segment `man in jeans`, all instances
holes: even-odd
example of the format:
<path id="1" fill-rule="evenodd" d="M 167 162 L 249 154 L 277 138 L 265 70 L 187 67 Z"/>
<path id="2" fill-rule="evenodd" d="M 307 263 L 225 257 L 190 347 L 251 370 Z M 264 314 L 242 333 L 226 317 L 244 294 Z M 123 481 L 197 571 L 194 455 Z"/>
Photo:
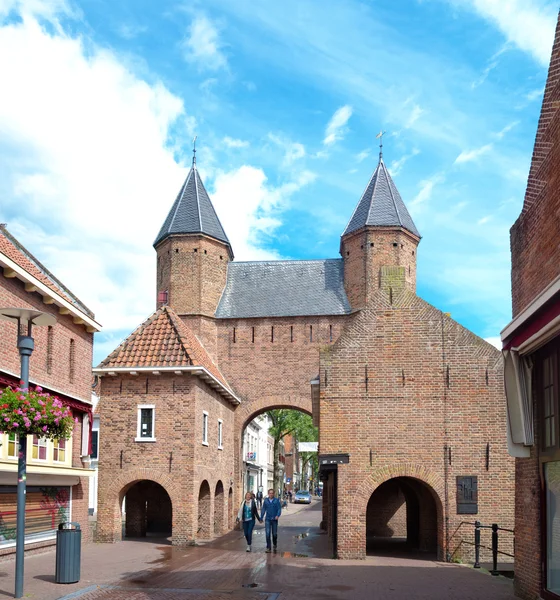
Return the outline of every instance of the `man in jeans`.
<path id="1" fill-rule="evenodd" d="M 277 540 L 278 520 L 282 512 L 280 500 L 274 496 L 274 489 L 268 489 L 268 497 L 264 500 L 261 512 L 261 520 L 265 518 L 266 545 L 267 543 L 266 553 L 271 553 L 271 531 L 272 533 L 272 537 L 273 547 L 276 552 L 277 546 Z"/>

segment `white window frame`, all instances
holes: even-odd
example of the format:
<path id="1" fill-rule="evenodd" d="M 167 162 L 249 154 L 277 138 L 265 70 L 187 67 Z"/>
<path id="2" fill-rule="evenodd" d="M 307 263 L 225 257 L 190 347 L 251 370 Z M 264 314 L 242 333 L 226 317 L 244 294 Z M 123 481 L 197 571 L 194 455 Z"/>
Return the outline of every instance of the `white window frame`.
<path id="1" fill-rule="evenodd" d="M 30 435 L 31 439 L 31 462 L 40 462 L 44 463 L 49 461 L 49 455 L 51 454 L 50 450 L 53 448 L 50 448 L 51 444 L 49 444 L 49 439 L 41 437 L 35 434 L 38 439 L 38 456 L 40 453 L 40 448 L 43 447 L 46 449 L 46 458 L 42 459 L 38 457 L 33 459 L 34 435 Z M 40 442 L 44 442 L 43 446 Z"/>
<path id="2" fill-rule="evenodd" d="M 155 434 L 156 412 L 156 408 L 154 404 L 144 404 L 142 405 L 137 405 L 137 435 L 135 439 L 136 442 L 155 442 L 156 440 Z M 141 437 L 141 409 L 152 409 L 152 437 Z"/>
<path id="3" fill-rule="evenodd" d="M 208 411 L 203 411 L 203 430 L 202 445 L 207 446 L 209 446 L 208 439 L 208 427 L 209 415 Z"/>
<path id="4" fill-rule="evenodd" d="M 54 458 L 55 452 L 55 442 L 60 442 L 60 439 L 56 440 L 52 440 L 53 459 L 53 463 L 58 464 L 66 464 L 68 461 L 68 456 L 69 450 L 71 451 L 69 447 L 69 439 L 63 439 L 65 446 L 65 448 L 63 449 L 65 457 L 62 461 Z M 57 449 L 60 454 L 60 447 L 59 445 Z"/>
<path id="5" fill-rule="evenodd" d="M 218 419 L 218 448 L 219 450 L 223 450 L 223 421 L 222 419 Z"/>
<path id="6" fill-rule="evenodd" d="M 7 460 L 18 460 L 19 446 L 19 437 L 17 433 L 13 432 L 5 433 L 5 436 L 6 456 Z M 15 436 L 15 454 L 14 456 L 10 456 L 9 451 L 9 437 L 10 433 L 13 433 Z"/>

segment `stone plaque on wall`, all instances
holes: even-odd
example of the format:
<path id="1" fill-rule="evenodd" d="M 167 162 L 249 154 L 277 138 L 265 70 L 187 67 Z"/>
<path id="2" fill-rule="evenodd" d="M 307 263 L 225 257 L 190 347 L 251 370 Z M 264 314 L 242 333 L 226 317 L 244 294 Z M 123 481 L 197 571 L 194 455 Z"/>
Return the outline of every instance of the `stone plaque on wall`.
<path id="1" fill-rule="evenodd" d="M 457 501 L 457 514 L 478 514 L 478 501 L 477 476 L 457 476 L 456 480 L 457 484 L 457 489 L 456 493 Z"/>

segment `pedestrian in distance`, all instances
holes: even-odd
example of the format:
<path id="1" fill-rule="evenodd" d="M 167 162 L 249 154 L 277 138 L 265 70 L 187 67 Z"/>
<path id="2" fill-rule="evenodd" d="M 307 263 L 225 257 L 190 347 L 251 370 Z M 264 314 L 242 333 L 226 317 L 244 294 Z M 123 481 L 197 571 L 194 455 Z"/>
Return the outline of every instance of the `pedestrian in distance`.
<path id="1" fill-rule="evenodd" d="M 243 530 L 247 543 L 247 552 L 251 552 L 252 539 L 252 535 L 256 519 L 262 524 L 262 518 L 259 518 L 258 510 L 252 492 L 247 492 L 238 512 L 237 521 L 241 521 L 243 525 Z"/>
<path id="2" fill-rule="evenodd" d="M 275 552 L 277 548 L 277 543 L 278 521 L 282 511 L 280 499 L 274 495 L 274 489 L 268 489 L 268 498 L 265 498 L 261 512 L 261 521 L 265 519 L 266 549 L 266 553 L 271 553 L 271 535 L 272 537 L 272 545 Z"/>
<path id="3" fill-rule="evenodd" d="M 263 497 L 263 493 L 261 489 L 259 489 L 256 496 L 257 504 L 259 509 L 263 508 L 262 507 Z"/>

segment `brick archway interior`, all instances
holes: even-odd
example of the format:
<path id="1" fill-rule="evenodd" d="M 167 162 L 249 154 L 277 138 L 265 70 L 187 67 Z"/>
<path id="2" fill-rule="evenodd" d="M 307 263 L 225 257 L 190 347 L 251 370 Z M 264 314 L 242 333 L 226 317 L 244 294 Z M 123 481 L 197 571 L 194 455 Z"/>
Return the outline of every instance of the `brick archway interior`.
<path id="1" fill-rule="evenodd" d="M 129 485 L 121 491 L 120 498 L 124 501 L 125 511 L 125 536 L 129 538 L 145 537 L 149 535 L 165 537 L 172 535 L 172 503 L 169 494 L 160 484 L 150 480 L 140 480 Z"/>
<path id="2" fill-rule="evenodd" d="M 214 498 L 214 535 L 221 535 L 224 531 L 225 500 L 224 495 L 224 488 L 222 482 L 218 481 L 216 485 L 215 493 Z"/>
<path id="3" fill-rule="evenodd" d="M 201 539 L 210 539 L 212 536 L 211 522 L 212 524 L 211 505 L 211 494 L 210 487 L 207 481 L 205 479 L 201 484 L 198 499 L 198 522 L 197 537 Z"/>
<path id="4" fill-rule="evenodd" d="M 368 552 L 400 550 L 418 551 L 436 553 L 438 548 L 438 514 L 436 502 L 428 486 L 419 480 L 408 477 L 397 477 L 388 480 L 377 487 L 368 501 L 366 515 L 366 548 Z"/>

